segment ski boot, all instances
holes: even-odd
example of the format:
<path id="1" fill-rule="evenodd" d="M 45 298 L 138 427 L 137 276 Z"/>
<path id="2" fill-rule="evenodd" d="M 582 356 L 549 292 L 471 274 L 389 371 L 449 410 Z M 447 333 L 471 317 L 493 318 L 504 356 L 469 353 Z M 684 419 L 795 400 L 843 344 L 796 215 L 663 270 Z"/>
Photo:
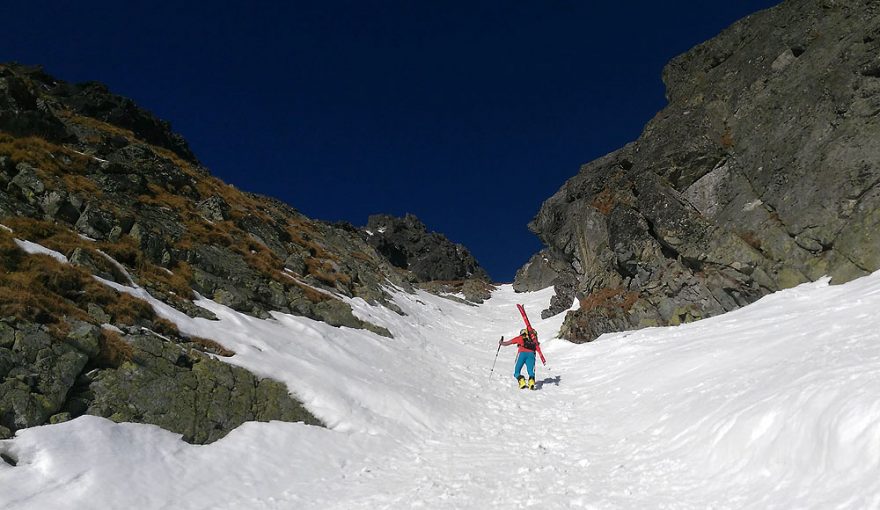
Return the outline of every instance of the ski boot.
<path id="1" fill-rule="evenodd" d="M 519 389 L 524 389 L 526 386 L 526 380 L 524 376 L 520 376 L 519 375 L 518 380 Z"/>
<path id="2" fill-rule="evenodd" d="M 534 378 L 529 378 L 528 381 L 528 387 L 530 390 L 534 390 L 536 389 L 536 385 L 535 380 Z"/>

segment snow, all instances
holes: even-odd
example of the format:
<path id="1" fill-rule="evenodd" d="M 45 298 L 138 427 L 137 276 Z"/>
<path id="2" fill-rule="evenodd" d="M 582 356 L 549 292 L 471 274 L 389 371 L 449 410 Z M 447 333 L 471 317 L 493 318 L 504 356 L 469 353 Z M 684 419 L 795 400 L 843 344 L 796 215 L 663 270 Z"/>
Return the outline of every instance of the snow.
<path id="1" fill-rule="evenodd" d="M 50 256 L 63 263 L 68 263 L 67 257 L 59 252 L 50 249 L 36 243 L 25 240 L 14 239 L 15 243 L 23 250 L 27 253 L 32 254 L 41 254 Z"/>
<path id="2" fill-rule="evenodd" d="M 408 294 L 390 290 L 405 316 L 357 299 L 349 300 L 357 316 L 390 329 L 394 339 L 278 313 L 267 321 L 245 316 L 202 297 L 196 303 L 216 313 L 218 321 L 188 317 L 154 300 L 154 307 L 187 333 L 212 338 L 237 353 L 227 361 L 285 382 L 329 428 L 286 423 L 247 423 L 212 445 L 196 446 L 181 442 L 179 436 L 150 425 L 118 424 L 97 417 L 82 417 L 67 423 L 21 430 L 13 440 L 0 441 L 0 451 L 18 460 L 15 468 L 0 461 L 0 509 L 77 508 L 276 509 L 474 508 L 880 508 L 880 273 L 834 287 L 825 280 L 776 293 L 736 312 L 686 325 L 606 335 L 591 344 L 576 345 L 554 338 L 564 317 L 539 320 L 552 291 L 517 295 L 506 285 L 478 308 L 425 293 Z M 491 379 L 490 372 L 501 334 L 510 339 L 522 326 L 515 304 L 523 302 L 542 339 L 548 367 L 538 367 L 539 391 L 517 390 L 511 376 L 515 347 L 502 347 Z M 150 299 L 143 289 L 104 282 L 122 290 Z"/>

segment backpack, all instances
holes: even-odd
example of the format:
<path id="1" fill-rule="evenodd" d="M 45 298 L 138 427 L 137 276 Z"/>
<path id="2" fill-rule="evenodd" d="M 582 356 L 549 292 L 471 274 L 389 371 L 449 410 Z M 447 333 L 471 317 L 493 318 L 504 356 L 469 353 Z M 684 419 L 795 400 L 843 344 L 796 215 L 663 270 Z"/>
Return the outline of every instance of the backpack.
<path id="1" fill-rule="evenodd" d="M 528 334 L 522 337 L 523 339 L 523 348 L 534 352 L 537 348 L 538 343 L 537 342 L 537 332 L 532 332 L 534 336 L 534 340 L 532 339 L 532 335 Z"/>

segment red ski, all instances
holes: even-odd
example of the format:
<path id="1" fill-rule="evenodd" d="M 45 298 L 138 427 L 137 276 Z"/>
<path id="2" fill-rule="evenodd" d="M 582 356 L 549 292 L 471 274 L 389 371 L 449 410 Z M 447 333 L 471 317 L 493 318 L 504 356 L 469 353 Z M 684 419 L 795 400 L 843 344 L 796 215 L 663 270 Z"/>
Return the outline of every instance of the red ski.
<path id="1" fill-rule="evenodd" d="M 528 331 L 536 331 L 532 327 L 522 304 L 517 304 L 517 307 L 522 316 Z M 540 347 L 540 344 L 538 343 L 536 350 L 541 360 L 543 365 L 546 365 L 546 361 Z"/>

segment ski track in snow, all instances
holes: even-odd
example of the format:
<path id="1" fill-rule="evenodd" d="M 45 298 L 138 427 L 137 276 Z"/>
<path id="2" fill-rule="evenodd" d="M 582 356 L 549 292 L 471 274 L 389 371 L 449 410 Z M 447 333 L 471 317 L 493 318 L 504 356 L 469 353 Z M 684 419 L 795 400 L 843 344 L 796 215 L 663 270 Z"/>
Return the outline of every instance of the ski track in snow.
<path id="1" fill-rule="evenodd" d="M 247 423 L 210 446 L 187 445 L 176 435 L 149 425 L 119 424 L 93 417 L 19 431 L 15 439 L 0 442 L 0 451 L 19 460 L 16 468 L 0 462 L 0 508 L 348 509 L 549 507 L 554 508 L 880 508 L 880 272 L 838 287 L 822 281 L 779 292 L 733 313 L 673 328 L 655 328 L 608 335 L 582 346 L 553 338 L 564 317 L 538 320 L 553 291 L 515 295 L 509 285 L 500 288 L 487 303 L 476 308 L 427 294 L 394 294 L 406 317 L 357 299 L 349 300 L 358 316 L 392 330 L 394 339 L 281 314 L 267 321 L 245 316 L 202 298 L 199 304 L 215 312 L 221 321 L 190 318 L 154 300 L 158 313 L 176 322 L 183 332 L 214 338 L 238 353 L 227 361 L 285 382 L 330 429 L 285 423 Z M 502 347 L 493 374 L 489 376 L 499 336 L 514 337 L 522 326 L 514 303 L 523 302 L 541 336 L 548 367 L 537 366 L 539 391 L 518 390 L 511 375 L 516 347 Z M 107 284 L 149 299 L 142 289 Z"/>

